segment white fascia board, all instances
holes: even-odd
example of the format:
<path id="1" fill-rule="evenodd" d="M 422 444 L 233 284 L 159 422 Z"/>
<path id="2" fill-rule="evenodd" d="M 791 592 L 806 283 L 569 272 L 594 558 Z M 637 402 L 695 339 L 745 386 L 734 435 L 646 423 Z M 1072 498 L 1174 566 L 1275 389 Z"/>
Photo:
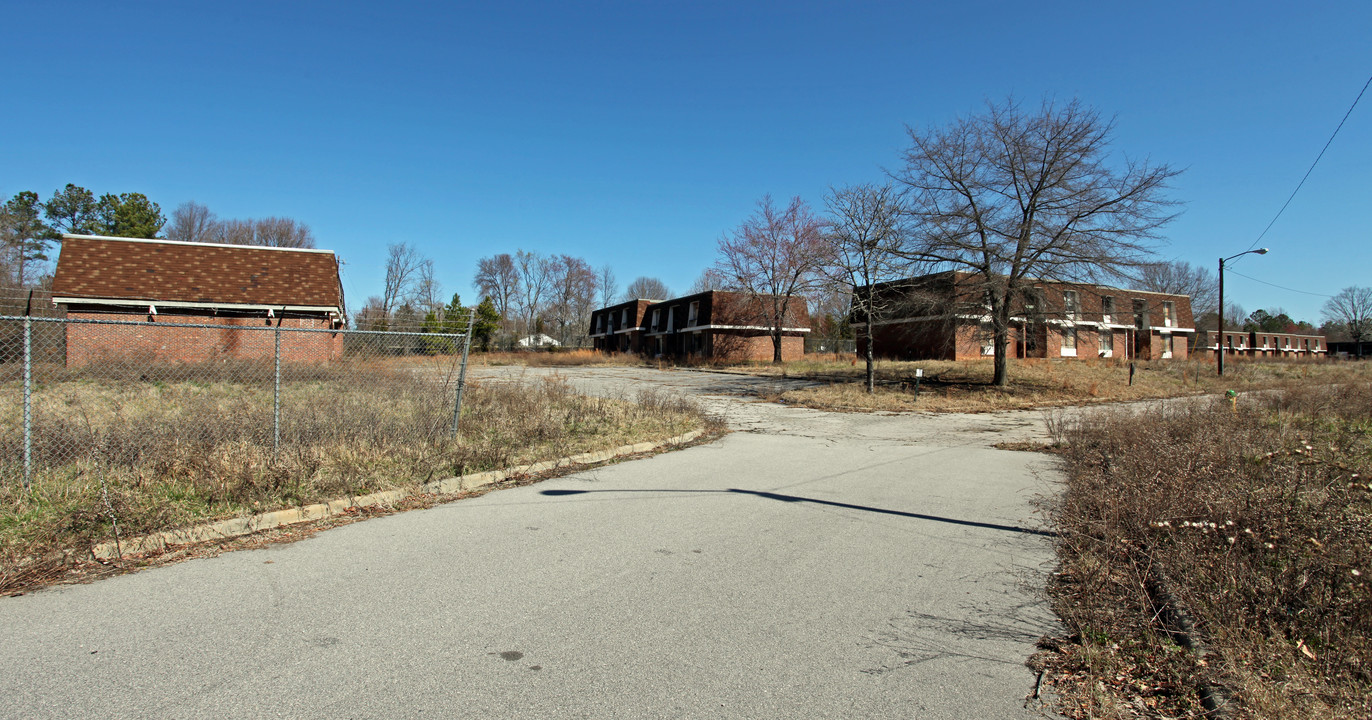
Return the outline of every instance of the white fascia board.
<path id="1" fill-rule="evenodd" d="M 646 328 L 640 327 L 628 327 L 613 331 L 613 334 L 619 334 L 635 332 L 644 330 Z"/>
<path id="2" fill-rule="evenodd" d="M 681 332 L 707 330 L 761 330 L 770 332 L 775 328 L 768 326 L 749 326 L 727 325 L 717 325 L 713 324 L 708 325 L 692 326 L 677 331 Z M 811 332 L 810 328 L 781 327 L 781 332 Z"/>
<path id="3" fill-rule="evenodd" d="M 161 239 L 148 239 L 76 234 L 63 234 L 62 239 L 83 239 L 140 243 L 163 244 L 182 246 L 232 248 L 233 249 L 251 249 L 277 251 L 310 253 L 334 255 L 333 250 L 306 248 L 293 248 L 251 245 L 176 241 Z"/>
<path id="4" fill-rule="evenodd" d="M 707 325 L 645 333 L 650 337 L 710 330 L 742 330 L 771 332 L 773 328 L 765 326 Z M 781 332 L 789 332 L 806 333 L 811 332 L 811 328 L 789 328 L 783 327 Z"/>
<path id="5" fill-rule="evenodd" d="M 341 314 L 337 306 L 268 305 L 262 304 L 215 303 L 127 299 L 97 298 L 53 297 L 51 301 L 55 304 L 78 304 L 141 307 L 145 305 L 170 308 L 278 311 L 296 311 Z"/>

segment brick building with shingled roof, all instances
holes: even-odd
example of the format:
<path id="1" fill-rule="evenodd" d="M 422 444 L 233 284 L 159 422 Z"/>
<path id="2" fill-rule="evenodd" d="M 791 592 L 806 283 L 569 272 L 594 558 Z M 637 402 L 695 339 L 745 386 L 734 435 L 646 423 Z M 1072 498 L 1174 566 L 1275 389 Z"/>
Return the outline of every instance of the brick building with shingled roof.
<path id="1" fill-rule="evenodd" d="M 325 250 L 229 245 L 64 234 L 52 288 L 53 302 L 66 307 L 69 319 L 88 320 L 148 321 L 171 326 L 216 325 L 225 328 L 173 327 L 161 329 L 139 326 L 70 323 L 67 327 L 67 365 L 95 363 L 111 355 L 177 362 L 272 358 L 274 351 L 274 333 L 244 330 L 251 327 L 337 331 L 345 324 L 345 306 L 335 253 Z M 342 355 L 342 336 L 337 332 L 282 333 L 282 360 L 316 362 L 336 359 Z"/>

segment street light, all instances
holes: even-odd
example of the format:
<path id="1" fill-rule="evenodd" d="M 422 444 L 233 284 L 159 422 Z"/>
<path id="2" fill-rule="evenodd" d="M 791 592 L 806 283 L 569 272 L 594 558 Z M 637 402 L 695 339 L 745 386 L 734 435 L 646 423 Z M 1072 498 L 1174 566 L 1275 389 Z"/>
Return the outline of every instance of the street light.
<path id="1" fill-rule="evenodd" d="M 1219 311 L 1217 321 L 1218 330 L 1216 339 L 1217 345 L 1217 367 L 1219 376 L 1223 376 L 1225 364 L 1224 359 L 1224 274 L 1225 263 L 1229 261 L 1247 254 L 1265 254 L 1269 251 L 1266 247 L 1253 250 L 1249 250 L 1227 258 L 1219 258 Z"/>

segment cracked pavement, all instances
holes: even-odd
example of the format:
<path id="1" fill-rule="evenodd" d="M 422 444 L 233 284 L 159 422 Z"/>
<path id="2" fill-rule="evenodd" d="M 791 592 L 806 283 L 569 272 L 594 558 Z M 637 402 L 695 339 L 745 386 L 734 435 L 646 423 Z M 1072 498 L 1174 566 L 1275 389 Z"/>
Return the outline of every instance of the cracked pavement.
<path id="1" fill-rule="evenodd" d="M 473 368 L 473 381 L 494 382 L 556 374 L 587 392 L 617 395 L 654 387 L 695 396 L 736 431 L 712 443 L 330 530 L 301 542 L 201 559 L 98 582 L 0 599 L 0 715 L 7 717 L 427 717 L 1028 718 L 1044 712 L 1023 704 L 1035 681 L 1024 663 L 1039 636 L 1056 630 L 1041 590 L 1054 554 L 1032 500 L 1055 492 L 1056 472 L 1049 456 L 996 450 L 993 444 L 1042 435 L 1040 412 L 958 415 L 829 413 L 756 401 L 757 394 L 797 382 L 707 372 L 630 368 Z"/>

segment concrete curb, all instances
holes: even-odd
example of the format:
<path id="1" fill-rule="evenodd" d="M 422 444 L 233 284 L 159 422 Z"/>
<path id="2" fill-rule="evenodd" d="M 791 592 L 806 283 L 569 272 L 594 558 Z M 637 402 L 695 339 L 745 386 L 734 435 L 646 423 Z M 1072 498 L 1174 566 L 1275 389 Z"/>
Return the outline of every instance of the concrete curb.
<path id="1" fill-rule="evenodd" d="M 131 538 L 120 543 L 108 542 L 93 546 L 92 553 L 96 559 L 118 559 L 125 555 L 165 550 L 169 546 L 233 538 L 272 528 L 323 519 L 343 514 L 352 509 L 376 506 L 393 506 L 405 498 L 419 494 L 451 494 L 470 491 L 498 483 L 510 478 L 535 474 L 564 467 L 599 464 L 616 458 L 688 443 L 704 435 L 704 430 L 695 430 L 658 443 L 646 442 L 504 469 L 433 481 L 414 489 L 397 489 L 232 519 L 181 529 L 167 531 Z"/>

